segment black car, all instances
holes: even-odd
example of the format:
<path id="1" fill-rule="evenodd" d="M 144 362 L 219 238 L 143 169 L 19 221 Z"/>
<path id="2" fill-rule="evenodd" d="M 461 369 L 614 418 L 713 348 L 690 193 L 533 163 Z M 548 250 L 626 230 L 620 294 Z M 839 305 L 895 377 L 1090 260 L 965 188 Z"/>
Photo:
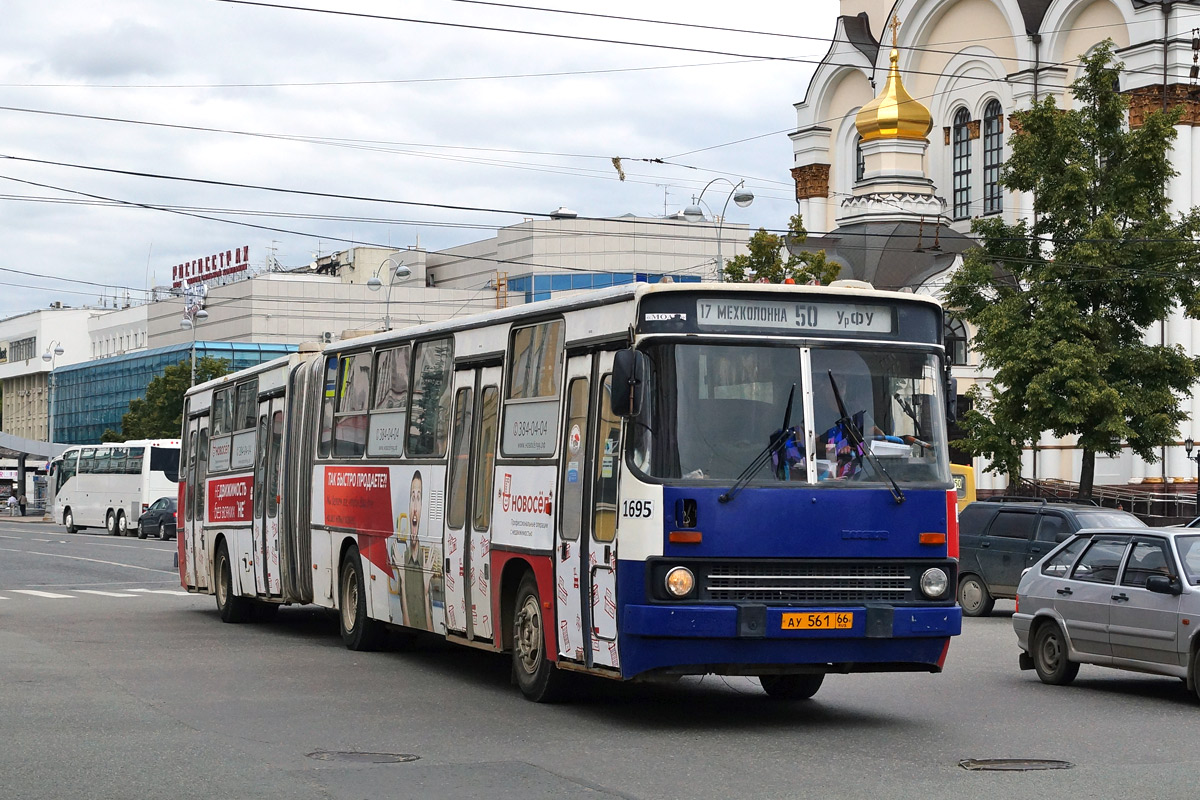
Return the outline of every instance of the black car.
<path id="1" fill-rule="evenodd" d="M 150 534 L 157 535 L 160 539 L 167 540 L 175 538 L 177 534 L 177 499 L 173 497 L 164 497 L 155 501 L 142 514 L 138 521 L 138 538 L 145 539 Z"/>
<path id="2" fill-rule="evenodd" d="M 1094 504 L 1052 503 L 1041 500 L 1015 500 L 1000 498 L 970 503 L 959 515 L 960 553 L 958 600 L 965 616 L 979 617 L 990 614 L 997 598 L 1013 599 L 1023 571 L 1037 562 L 1059 543 L 1083 528 L 1147 528 L 1139 518 L 1124 511 L 1100 507 Z"/>

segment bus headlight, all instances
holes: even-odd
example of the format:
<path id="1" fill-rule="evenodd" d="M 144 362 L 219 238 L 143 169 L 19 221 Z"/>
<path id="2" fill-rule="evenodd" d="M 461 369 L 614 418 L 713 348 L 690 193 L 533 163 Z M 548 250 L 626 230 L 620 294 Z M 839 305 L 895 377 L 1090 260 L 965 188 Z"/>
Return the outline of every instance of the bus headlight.
<path id="1" fill-rule="evenodd" d="M 940 568 L 935 567 L 926 570 L 921 576 L 919 583 L 921 591 L 926 597 L 932 599 L 940 597 L 946 592 L 948 584 L 948 577 L 945 571 Z"/>
<path id="2" fill-rule="evenodd" d="M 675 567 L 667 572 L 664 583 L 667 591 L 670 595 L 681 598 L 690 594 L 694 588 L 695 582 L 693 573 L 685 567 Z"/>

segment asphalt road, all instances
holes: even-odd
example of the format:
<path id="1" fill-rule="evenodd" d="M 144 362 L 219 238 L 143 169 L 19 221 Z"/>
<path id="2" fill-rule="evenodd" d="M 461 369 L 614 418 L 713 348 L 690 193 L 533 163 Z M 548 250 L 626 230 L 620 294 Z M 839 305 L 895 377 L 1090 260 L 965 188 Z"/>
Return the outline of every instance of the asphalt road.
<path id="1" fill-rule="evenodd" d="M 569 705 L 530 704 L 511 686 L 505 658 L 429 640 L 410 650 L 355 654 L 343 648 L 330 612 L 286 607 L 270 624 L 222 625 L 212 598 L 176 594 L 172 543 L 110 538 L 91 531 L 69 536 L 58 526 L 0 521 L 0 782 L 0 798 L 336 798 L 664 799 L 801 798 L 1192 798 L 1197 781 L 1200 705 L 1176 679 L 1134 675 L 1085 666 L 1071 687 L 1047 687 L 1017 668 L 1010 602 L 988 619 L 967 620 L 941 675 L 831 676 L 814 700 L 790 705 L 771 701 L 751 679 L 687 679 L 671 685 L 585 682 Z M 1072 769 L 1016 772 L 967 771 L 960 760 L 995 758 L 1059 759 L 1073 763 Z"/>

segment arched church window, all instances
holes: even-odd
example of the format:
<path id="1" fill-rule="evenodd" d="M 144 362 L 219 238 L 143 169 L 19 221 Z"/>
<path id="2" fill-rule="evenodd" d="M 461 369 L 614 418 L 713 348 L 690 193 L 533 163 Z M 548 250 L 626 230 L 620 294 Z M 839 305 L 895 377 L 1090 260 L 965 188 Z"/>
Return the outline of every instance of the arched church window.
<path id="1" fill-rule="evenodd" d="M 855 157 L 856 161 L 855 170 L 855 182 L 861 182 L 865 175 L 865 159 L 862 148 L 862 140 L 861 136 L 857 136 L 855 140 Z"/>
<path id="2" fill-rule="evenodd" d="M 1002 190 L 1000 184 L 1000 172 L 1003 159 L 1003 112 L 998 100 L 993 99 L 985 107 L 983 122 L 984 136 L 984 171 L 983 176 L 984 214 L 994 214 L 1002 211 Z"/>
<path id="3" fill-rule="evenodd" d="M 968 342 L 965 324 L 960 320 L 947 314 L 944 318 L 944 336 L 946 352 L 951 364 L 957 366 L 967 366 Z"/>
<path id="4" fill-rule="evenodd" d="M 970 133 L 969 129 L 970 115 L 966 108 L 960 108 L 954 116 L 952 133 L 953 149 L 953 219 L 967 219 L 970 215 L 971 193 Z"/>

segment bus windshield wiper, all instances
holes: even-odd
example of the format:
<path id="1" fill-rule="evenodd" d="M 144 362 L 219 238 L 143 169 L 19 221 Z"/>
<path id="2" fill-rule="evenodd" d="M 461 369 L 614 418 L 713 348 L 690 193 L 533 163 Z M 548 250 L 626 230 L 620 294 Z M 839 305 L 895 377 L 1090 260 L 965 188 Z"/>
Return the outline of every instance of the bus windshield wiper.
<path id="1" fill-rule="evenodd" d="M 754 476 L 771 458 L 776 451 L 782 451 L 790 434 L 790 420 L 792 412 L 795 387 L 794 383 L 791 388 L 786 406 L 782 428 L 771 436 L 766 447 L 755 456 L 750 463 L 740 474 L 732 487 L 717 498 L 720 503 L 728 503 Z"/>
<path id="2" fill-rule="evenodd" d="M 890 490 L 897 504 L 903 503 L 905 498 L 903 493 L 896 481 L 892 478 L 878 458 L 864 441 L 864 437 L 848 414 L 832 371 L 827 370 L 840 417 L 836 424 L 842 425 L 852 449 L 857 450 L 860 456 L 866 456 L 870 462 L 888 481 Z"/>

